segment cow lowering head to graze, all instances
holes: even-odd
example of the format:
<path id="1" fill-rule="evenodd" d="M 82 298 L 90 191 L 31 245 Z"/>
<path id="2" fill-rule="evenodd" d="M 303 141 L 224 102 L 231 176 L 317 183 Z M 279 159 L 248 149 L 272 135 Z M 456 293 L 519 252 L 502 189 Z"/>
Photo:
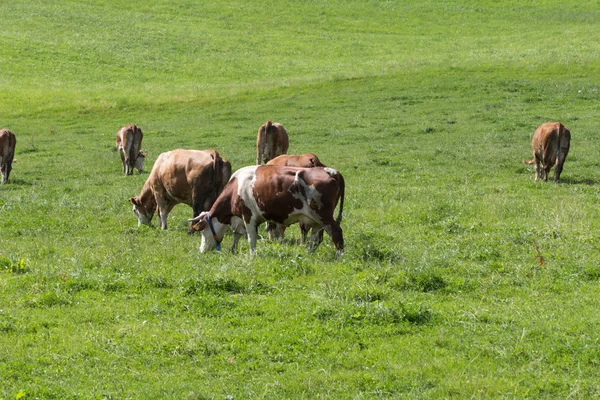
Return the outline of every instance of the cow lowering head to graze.
<path id="1" fill-rule="evenodd" d="M 277 156 L 282 154 L 286 154 L 289 146 L 289 142 L 288 135 L 284 127 L 280 123 L 268 121 L 260 127 L 258 131 L 256 148 L 257 152 L 256 164 L 260 165 L 262 159 L 266 163 Z"/>
<path id="2" fill-rule="evenodd" d="M 232 171 L 230 162 L 221 156 L 214 150 L 185 150 L 179 149 L 163 153 L 159 155 L 139 195 L 128 200 L 133 204 L 133 212 L 138 218 L 138 226 L 142 224 L 150 225 L 155 211 L 159 214 L 161 229 L 167 229 L 167 216 L 176 204 L 183 203 L 192 207 L 194 217 L 204 210 L 209 210 L 229 179 Z"/>
<path id="3" fill-rule="evenodd" d="M 12 169 L 12 165 L 14 158 L 16 142 L 16 138 L 14 134 L 7 129 L 2 129 L 0 132 L 0 170 L 2 178 L 1 181 L 2 184 L 6 184 L 9 178 L 10 173 Z"/>
<path id="4" fill-rule="evenodd" d="M 266 165 L 273 165 L 297 167 L 309 168 L 322 167 L 326 167 L 314 153 L 307 153 L 306 154 L 296 155 L 290 155 L 286 154 L 278 156 L 266 163 Z M 271 239 L 276 238 L 282 241 L 286 227 L 280 224 L 277 225 L 267 222 L 266 231 Z M 307 238 L 309 229 L 300 222 L 300 228 L 302 240 L 302 243 L 305 243 Z M 338 173 L 337 179 L 340 180 L 341 187 L 343 193 L 344 187 L 344 182 L 342 176 Z M 319 244 L 322 240 L 324 231 L 319 229 Z"/>
<path id="5" fill-rule="evenodd" d="M 303 223 L 308 227 L 318 227 L 324 229 L 331 237 L 339 255 L 343 252 L 344 245 L 342 231 L 340 224 L 342 213 L 341 206 L 336 219 L 334 212 L 341 190 L 339 181 L 333 177 L 340 173 L 330 168 L 304 168 L 273 166 L 248 166 L 235 172 L 221 194 L 208 212 L 204 212 L 189 221 L 193 223 L 192 229 L 202 231 L 201 253 L 219 247 L 227 226 L 231 226 L 234 232 L 233 252 L 235 252 L 239 238 L 243 235 L 247 235 L 251 254 L 256 254 L 257 228 L 262 222 L 269 221 L 288 226 L 297 222 Z M 318 232 L 314 230 L 309 245 L 312 250 L 318 246 Z"/>
<path id="6" fill-rule="evenodd" d="M 140 151 L 143 137 L 142 130 L 134 124 L 130 124 L 120 129 L 117 134 L 116 139 L 116 147 L 121 157 L 123 168 L 123 172 L 127 175 L 131 175 L 136 167 L 140 173 L 143 172 L 143 165 L 145 154 Z"/>
<path id="7" fill-rule="evenodd" d="M 145 159 L 148 155 L 148 153 L 146 152 L 139 151 L 135 161 L 134 167 L 140 172 L 138 173 L 143 173 L 144 171 L 144 163 Z"/>
<path id="8" fill-rule="evenodd" d="M 533 160 L 524 162 L 527 164 L 535 164 L 535 180 L 541 179 L 547 181 L 551 168 L 554 167 L 554 183 L 559 182 L 561 172 L 565 161 L 569 151 L 571 134 L 569 130 L 561 122 L 550 122 L 540 125 L 535 132 L 532 141 Z"/>

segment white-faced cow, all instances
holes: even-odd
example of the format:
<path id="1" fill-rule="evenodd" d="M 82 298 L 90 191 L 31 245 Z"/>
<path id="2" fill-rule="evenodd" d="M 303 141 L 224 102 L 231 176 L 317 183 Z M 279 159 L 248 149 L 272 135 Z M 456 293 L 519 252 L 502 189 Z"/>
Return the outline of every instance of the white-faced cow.
<path id="1" fill-rule="evenodd" d="M 136 167 L 140 173 L 143 172 L 143 163 L 147 154 L 140 151 L 143 137 L 142 130 L 134 124 L 130 124 L 120 129 L 117 134 L 116 139 L 116 147 L 121 157 L 123 168 L 123 172 L 127 175 L 131 175 Z"/>
<path id="2" fill-rule="evenodd" d="M 128 200 L 133 204 L 133 212 L 138 218 L 138 225 L 145 224 L 149 225 L 156 210 L 160 219 L 160 225 L 162 229 L 167 229 L 167 216 L 176 204 L 183 203 L 192 207 L 194 217 L 204 210 L 209 210 L 231 176 L 232 171 L 230 162 L 221 156 L 214 150 L 185 150 L 179 149 L 160 154 L 154 164 L 149 176 L 142 189 L 141 194 Z"/>
<path id="3" fill-rule="evenodd" d="M 16 138 L 14 134 L 7 129 L 2 129 L 0 132 L 0 169 L 2 178 L 0 183 L 4 184 L 7 183 L 12 167 L 13 162 L 16 143 Z"/>
<path id="4" fill-rule="evenodd" d="M 289 142 L 288 135 L 284 127 L 280 123 L 268 121 L 260 127 L 258 131 L 256 147 L 257 153 L 256 164 L 260 165 L 262 159 L 266 163 L 277 156 L 282 154 L 286 154 L 289 146 Z"/>
<path id="5" fill-rule="evenodd" d="M 333 177 L 340 173 L 330 168 L 305 168 L 270 166 L 248 166 L 235 172 L 221 194 L 208 212 L 203 212 L 195 218 L 191 219 L 192 229 L 202 231 L 201 252 L 205 252 L 215 248 L 220 249 L 220 244 L 227 226 L 231 226 L 234 232 L 232 252 L 236 252 L 237 242 L 242 235 L 247 235 L 251 254 L 256 254 L 257 228 L 262 222 L 269 221 L 288 226 L 299 221 L 309 227 L 318 227 L 324 229 L 331 237 L 339 255 L 343 252 L 344 244 L 340 223 L 342 215 L 343 191 L 339 181 Z M 309 245 L 313 249 L 319 245 L 314 228 Z M 342 199 L 337 218 L 333 218 L 336 204 L 340 195 Z"/>
<path id="6" fill-rule="evenodd" d="M 284 154 L 276 157 L 265 164 L 268 165 L 272 165 L 298 167 L 309 168 L 322 167 L 326 167 L 314 153 L 306 153 L 299 155 L 292 155 Z M 286 227 L 282 224 L 277 225 L 267 222 L 266 229 L 270 239 L 276 238 L 282 241 Z M 304 224 L 300 223 L 300 228 L 302 240 L 302 243 L 305 243 L 307 238 L 309 229 Z M 322 240 L 324 231 L 319 229 L 319 244 Z M 341 184 L 344 185 L 343 179 L 339 173 L 338 174 L 337 179 L 341 180 Z"/>
<path id="7" fill-rule="evenodd" d="M 533 160 L 524 162 L 527 164 L 535 164 L 536 181 L 540 179 L 547 181 L 550 170 L 554 166 L 554 183 L 559 181 L 563 166 L 569 151 L 571 134 L 569 130 L 560 122 L 549 122 L 541 125 L 535 131 L 532 141 Z"/>

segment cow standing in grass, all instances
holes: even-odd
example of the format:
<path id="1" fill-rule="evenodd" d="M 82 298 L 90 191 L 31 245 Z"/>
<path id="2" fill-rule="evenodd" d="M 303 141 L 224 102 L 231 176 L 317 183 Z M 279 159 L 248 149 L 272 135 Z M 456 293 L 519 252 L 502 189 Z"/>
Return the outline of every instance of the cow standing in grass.
<path id="1" fill-rule="evenodd" d="M 236 251 L 237 244 L 241 235 L 247 235 L 251 254 L 256 254 L 257 227 L 266 220 L 287 226 L 299 222 L 310 228 L 317 227 L 326 231 L 331 237 L 339 255 L 343 252 L 344 246 L 342 231 L 340 224 L 342 216 L 342 206 L 334 219 L 334 211 L 339 197 L 343 205 L 343 188 L 335 177 L 339 172 L 329 168 L 305 168 L 270 166 L 266 165 L 245 167 L 235 172 L 209 211 L 204 212 L 189 221 L 193 223 L 191 230 L 203 231 L 200 252 L 205 252 L 215 248 L 219 249 L 227 226 L 231 226 L 234 232 L 232 252 Z M 318 231 L 314 229 L 308 246 L 312 249 L 318 247 Z"/>
<path id="2" fill-rule="evenodd" d="M 256 164 L 260 165 L 262 159 L 266 163 L 277 156 L 282 154 L 286 154 L 289 146 L 289 142 L 288 135 L 284 127 L 280 123 L 268 121 L 260 127 L 258 131 L 256 148 L 257 152 Z"/>
<path id="3" fill-rule="evenodd" d="M 229 161 L 221 157 L 216 150 L 185 150 L 179 149 L 160 154 L 155 163 L 139 195 L 128 200 L 133 204 L 133 212 L 138 218 L 138 226 L 142 224 L 150 225 L 155 209 L 159 215 L 161 229 L 167 229 L 167 216 L 176 204 L 183 203 L 192 207 L 194 217 L 204 210 L 209 210 L 231 176 L 232 169 Z"/>
<path id="4" fill-rule="evenodd" d="M 2 178 L 1 181 L 2 184 L 6 184 L 9 178 L 10 173 L 12 169 L 12 165 L 15 153 L 16 139 L 15 135 L 7 129 L 2 129 L 0 132 L 0 170 Z"/>
<path id="5" fill-rule="evenodd" d="M 299 155 L 281 155 L 269 161 L 266 165 L 272 165 L 296 167 L 309 168 L 322 167 L 326 167 L 314 153 L 307 153 Z M 280 224 L 275 225 L 267 222 L 266 229 L 270 239 L 278 238 L 276 239 L 283 240 L 284 234 L 286 227 Z M 309 230 L 310 229 L 300 222 L 300 227 L 302 243 L 306 243 Z M 340 183 L 343 193 L 345 184 L 342 175 L 338 173 L 334 176 Z M 323 230 L 319 230 L 318 242 L 321 243 L 323 236 Z"/>
<path id="6" fill-rule="evenodd" d="M 533 160 L 524 162 L 527 164 L 535 164 L 536 181 L 539 179 L 547 181 L 550 170 L 554 166 L 554 182 L 558 184 L 563 166 L 569 151 L 571 134 L 569 130 L 560 122 L 549 122 L 541 125 L 535 131 L 532 141 Z"/>
<path id="7" fill-rule="evenodd" d="M 140 173 L 143 172 L 143 163 L 147 154 L 140 151 L 143 138 L 142 130 L 134 124 L 132 124 L 124 127 L 119 130 L 116 137 L 116 147 L 121 157 L 123 168 L 123 172 L 127 175 L 131 175 L 136 167 Z"/>

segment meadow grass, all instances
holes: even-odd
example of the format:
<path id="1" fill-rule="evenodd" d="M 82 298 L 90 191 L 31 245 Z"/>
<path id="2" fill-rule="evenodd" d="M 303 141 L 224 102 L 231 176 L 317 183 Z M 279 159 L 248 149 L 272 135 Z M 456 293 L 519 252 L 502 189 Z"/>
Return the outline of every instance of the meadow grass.
<path id="1" fill-rule="evenodd" d="M 570 5 L 553 2 L 334 2 L 198 2 L 182 1 L 99 1 L 13 2 L 0 5 L 0 11 L 8 22 L 1 32 L 0 123 L 17 134 L 16 159 L 9 184 L 0 187 L 0 398 L 592 398 L 600 395 L 597 296 L 600 274 L 598 205 L 600 179 L 596 135 L 598 51 L 594 38 L 600 15 L 594 1 Z M 239 254 L 230 254 L 231 235 L 224 239 L 224 252 L 199 254 L 199 237 L 186 235 L 190 207 L 180 205 L 170 214 L 168 231 L 138 226 L 127 198 L 138 194 L 149 173 L 123 176 L 113 137 L 121 126 L 134 121 L 143 129 L 148 171 L 159 153 L 175 148 L 216 149 L 237 168 L 253 163 L 256 131 L 268 118 L 283 123 L 290 135 L 290 153 L 313 152 L 344 175 L 347 189 L 343 223 L 346 253 L 338 260 L 329 237 L 313 254 L 299 244 L 299 229 L 290 227 L 282 244 L 260 239 L 257 258 L 248 256 L 248 244 L 241 240 Z M 530 140 L 536 125 L 558 119 L 571 129 L 573 139 L 560 184 L 534 182 L 532 168 L 520 162 L 531 157 Z"/>

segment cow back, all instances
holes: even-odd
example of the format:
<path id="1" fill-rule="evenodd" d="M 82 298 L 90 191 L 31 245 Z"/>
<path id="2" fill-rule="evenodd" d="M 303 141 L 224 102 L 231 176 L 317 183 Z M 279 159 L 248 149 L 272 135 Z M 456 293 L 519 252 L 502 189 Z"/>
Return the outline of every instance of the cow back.
<path id="1" fill-rule="evenodd" d="M 307 153 L 300 155 L 288 155 L 286 154 L 280 155 L 273 159 L 268 162 L 267 165 L 289 166 L 294 167 L 312 168 L 317 167 L 325 167 L 325 165 L 321 163 L 319 159 L 315 154 L 311 153 Z"/>

